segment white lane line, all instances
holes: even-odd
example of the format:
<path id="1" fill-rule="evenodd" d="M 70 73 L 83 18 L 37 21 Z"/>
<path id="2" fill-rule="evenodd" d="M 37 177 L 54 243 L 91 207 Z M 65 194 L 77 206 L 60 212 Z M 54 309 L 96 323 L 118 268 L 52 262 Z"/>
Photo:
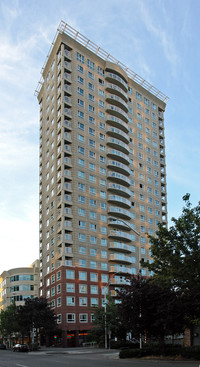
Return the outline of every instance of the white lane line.
<path id="1" fill-rule="evenodd" d="M 16 364 L 16 366 L 24 367 L 28 367 L 27 366 L 20 364 Z"/>

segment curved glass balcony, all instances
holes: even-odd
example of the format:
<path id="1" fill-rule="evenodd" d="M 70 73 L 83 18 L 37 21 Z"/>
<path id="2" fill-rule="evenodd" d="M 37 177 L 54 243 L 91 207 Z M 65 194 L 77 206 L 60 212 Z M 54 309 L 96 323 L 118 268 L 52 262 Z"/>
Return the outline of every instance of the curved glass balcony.
<path id="1" fill-rule="evenodd" d="M 126 175 L 130 175 L 131 174 L 131 170 L 124 164 L 117 161 L 112 160 L 108 160 L 107 167 L 112 168 L 116 171 Z"/>
<path id="2" fill-rule="evenodd" d="M 72 82 L 71 75 L 69 73 L 65 72 L 64 73 L 64 77 L 65 81 L 66 81 L 71 84 Z"/>
<path id="3" fill-rule="evenodd" d="M 105 87 L 106 89 L 106 91 L 113 93 L 124 99 L 125 103 L 126 102 L 128 101 L 128 97 L 126 92 L 120 87 L 115 84 L 110 83 L 106 83 Z"/>
<path id="4" fill-rule="evenodd" d="M 126 186 L 130 186 L 131 182 L 129 178 L 117 172 L 115 172 L 109 171 L 107 177 L 108 178 L 113 180 L 111 181 L 117 181 L 117 182 L 122 184 Z"/>
<path id="5" fill-rule="evenodd" d="M 124 112 L 128 113 L 128 106 L 126 102 L 121 97 L 117 96 L 114 94 L 106 94 L 106 101 L 109 103 L 117 106 L 124 110 Z"/>
<path id="6" fill-rule="evenodd" d="M 121 119 L 115 116 L 107 114 L 106 117 L 106 119 L 107 123 L 113 126 L 121 129 L 126 133 L 130 132 L 128 127 L 127 122 L 125 122 Z"/>
<path id="7" fill-rule="evenodd" d="M 71 63 L 70 62 L 64 61 L 64 67 L 67 71 L 71 72 L 72 70 Z"/>
<path id="8" fill-rule="evenodd" d="M 113 138 L 108 138 L 107 141 L 107 145 L 117 149 L 118 150 L 119 150 L 125 153 L 125 154 L 129 154 L 129 149 L 128 145 L 122 142 L 121 140 Z"/>
<path id="9" fill-rule="evenodd" d="M 124 254 L 113 253 L 115 254 L 110 254 L 109 257 L 109 261 L 112 261 L 122 263 L 132 264 L 132 262 L 133 262 L 131 257 L 130 256 L 122 255 Z"/>
<path id="10" fill-rule="evenodd" d="M 120 87 L 126 92 L 128 91 L 128 86 L 124 79 L 119 76 L 118 75 L 111 72 L 105 72 L 105 79 L 110 82 L 115 84 Z"/>
<path id="11" fill-rule="evenodd" d="M 115 215 L 113 216 L 118 217 L 124 219 L 131 219 L 132 217 L 131 213 L 129 213 L 131 212 L 120 207 L 113 206 L 109 206 L 108 209 L 108 213 L 111 215 Z"/>
<path id="12" fill-rule="evenodd" d="M 123 110 L 119 107 L 115 106 L 116 105 L 107 104 L 106 107 L 106 112 L 117 117 L 118 117 L 128 123 L 128 114 Z"/>
<path id="13" fill-rule="evenodd" d="M 121 230 L 125 230 L 130 231 L 131 229 L 129 222 L 127 222 L 121 219 L 122 218 L 117 218 L 119 219 L 112 217 L 114 218 L 109 219 L 108 217 L 108 223 L 109 225 Z"/>
<path id="14" fill-rule="evenodd" d="M 113 265 L 109 267 L 109 273 L 118 273 L 127 274 L 131 275 L 132 273 L 132 269 L 124 266 L 117 265 Z"/>
<path id="15" fill-rule="evenodd" d="M 130 140 L 129 136 L 120 129 L 114 127 L 108 126 L 107 130 L 107 134 L 115 138 L 117 138 L 121 140 L 127 144 L 129 144 Z"/>
<path id="16" fill-rule="evenodd" d="M 109 245 L 108 244 L 109 249 L 121 252 L 125 252 L 130 253 L 132 252 L 132 250 L 131 246 L 126 244 L 122 242 L 116 241 L 112 241 L 114 242 L 110 242 Z"/>
<path id="17" fill-rule="evenodd" d="M 131 201 L 123 197 L 116 195 L 108 195 L 108 202 L 110 202 L 117 203 L 117 204 L 122 206 L 126 208 L 130 208 L 131 206 Z"/>
<path id="18" fill-rule="evenodd" d="M 125 186 L 114 183 L 109 183 L 107 189 L 110 191 L 114 191 L 114 192 L 123 196 L 130 197 L 132 195 L 130 190 L 126 187 Z"/>
<path id="19" fill-rule="evenodd" d="M 132 239 L 132 236 L 130 235 L 126 232 L 121 231 L 113 229 L 114 230 L 110 230 L 108 233 L 108 237 L 113 238 L 121 239 L 125 241 L 130 241 L 131 243 Z"/>
<path id="20" fill-rule="evenodd" d="M 112 149 L 108 149 L 107 154 L 108 157 L 115 159 L 127 165 L 129 164 L 129 158 L 126 154 L 119 151 L 120 150 Z"/>

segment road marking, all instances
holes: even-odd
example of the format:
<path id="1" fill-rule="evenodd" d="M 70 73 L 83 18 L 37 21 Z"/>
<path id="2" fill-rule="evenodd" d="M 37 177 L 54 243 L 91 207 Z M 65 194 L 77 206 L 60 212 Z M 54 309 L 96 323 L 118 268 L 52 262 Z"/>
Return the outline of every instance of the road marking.
<path id="1" fill-rule="evenodd" d="M 16 366 L 24 367 L 28 367 L 27 366 L 20 364 L 16 364 Z"/>

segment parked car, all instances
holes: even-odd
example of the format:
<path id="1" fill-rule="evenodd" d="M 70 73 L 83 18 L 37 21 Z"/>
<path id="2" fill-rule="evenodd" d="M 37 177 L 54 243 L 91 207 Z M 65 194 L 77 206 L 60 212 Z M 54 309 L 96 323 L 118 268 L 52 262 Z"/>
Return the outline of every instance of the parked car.
<path id="1" fill-rule="evenodd" d="M 18 344 L 14 345 L 12 350 L 14 351 L 12 352 L 28 352 L 29 350 L 26 344 Z"/>
<path id="2" fill-rule="evenodd" d="M 5 350 L 6 348 L 7 347 L 3 344 L 0 344 L 0 348 L 1 350 Z"/>

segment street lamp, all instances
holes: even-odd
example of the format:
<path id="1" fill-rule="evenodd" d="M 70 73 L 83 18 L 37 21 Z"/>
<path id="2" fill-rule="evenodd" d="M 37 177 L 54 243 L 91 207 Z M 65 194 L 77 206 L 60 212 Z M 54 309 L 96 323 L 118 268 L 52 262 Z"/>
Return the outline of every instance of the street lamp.
<path id="1" fill-rule="evenodd" d="M 139 258 L 138 272 L 140 283 L 141 281 L 141 234 L 130 226 L 127 222 L 120 218 L 119 221 L 121 221 L 123 223 L 136 234 L 139 236 L 139 253 L 138 260 Z M 140 349 L 142 349 L 142 334 L 140 333 L 139 339 L 140 345 Z M 140 304 L 140 307 L 139 318 L 141 322 L 142 313 L 141 315 L 141 302 Z M 108 219 L 111 219 L 117 221 L 118 219 L 119 218 L 112 217 L 108 217 Z"/>
<path id="2" fill-rule="evenodd" d="M 108 346 L 107 329 L 107 314 L 106 316 L 107 309 L 107 305 L 106 307 L 107 303 L 106 297 L 107 289 L 109 294 L 109 287 L 111 282 L 113 278 L 116 274 L 119 274 L 119 272 L 115 272 L 115 274 L 114 272 L 108 281 L 105 288 L 104 297 L 104 305 L 105 327 L 105 348 L 106 350 Z"/>

